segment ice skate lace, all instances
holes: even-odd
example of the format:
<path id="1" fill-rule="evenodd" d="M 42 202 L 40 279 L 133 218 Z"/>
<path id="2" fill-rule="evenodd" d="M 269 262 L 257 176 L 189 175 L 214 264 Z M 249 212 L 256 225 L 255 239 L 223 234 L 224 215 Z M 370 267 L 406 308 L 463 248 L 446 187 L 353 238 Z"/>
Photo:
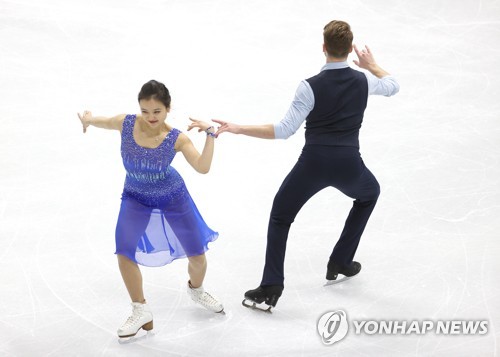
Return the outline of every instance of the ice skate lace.
<path id="1" fill-rule="evenodd" d="M 198 298 L 197 300 L 202 304 L 206 306 L 215 307 L 219 306 L 220 304 L 213 296 L 206 292 L 204 292 L 198 296 Z"/>
<path id="2" fill-rule="evenodd" d="M 140 308 L 134 308 L 132 315 L 128 317 L 122 328 L 124 328 L 124 329 L 135 325 L 140 318 L 142 314 L 142 309 Z"/>

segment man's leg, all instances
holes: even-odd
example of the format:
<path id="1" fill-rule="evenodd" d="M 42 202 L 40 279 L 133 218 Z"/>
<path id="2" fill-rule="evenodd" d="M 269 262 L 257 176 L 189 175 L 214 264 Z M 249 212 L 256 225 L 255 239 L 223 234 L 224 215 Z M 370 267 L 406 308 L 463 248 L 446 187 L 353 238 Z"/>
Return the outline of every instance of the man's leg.
<path id="1" fill-rule="evenodd" d="M 380 187 L 375 177 L 363 164 L 364 170 L 359 179 L 340 188 L 345 194 L 356 199 L 347 219 L 339 240 L 335 246 L 329 260 L 340 266 L 349 266 L 352 262 L 362 234 L 365 228 L 371 214 L 376 204 L 380 191 Z"/>
<path id="2" fill-rule="evenodd" d="M 284 279 L 284 263 L 287 239 L 290 227 L 301 208 L 312 196 L 329 185 L 322 177 L 315 164 L 310 161 L 308 154 L 303 153 L 294 167 L 285 179 L 275 197 L 271 211 L 268 229 L 266 255 L 266 259 L 261 286 L 278 285 L 283 285 Z"/>

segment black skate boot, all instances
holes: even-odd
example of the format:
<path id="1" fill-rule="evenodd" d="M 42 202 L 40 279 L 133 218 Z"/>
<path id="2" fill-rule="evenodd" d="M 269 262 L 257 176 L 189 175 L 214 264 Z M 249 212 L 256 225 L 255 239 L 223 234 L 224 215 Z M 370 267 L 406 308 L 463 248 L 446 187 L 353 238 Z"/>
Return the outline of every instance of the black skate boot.
<path id="1" fill-rule="evenodd" d="M 327 282 L 325 285 L 330 285 L 339 283 L 348 279 L 356 275 L 360 272 L 361 268 L 361 263 L 353 261 L 349 266 L 341 266 L 337 264 L 330 260 L 327 266 L 327 272 L 326 276 Z M 337 280 L 338 274 L 344 275 L 345 276 Z"/>
<path id="2" fill-rule="evenodd" d="M 284 288 L 282 285 L 270 285 L 268 286 L 260 286 L 254 290 L 250 290 L 245 293 L 245 298 L 242 302 L 243 306 L 250 308 L 259 310 L 271 313 L 271 309 L 276 306 L 278 300 L 281 295 Z M 257 304 L 261 304 L 264 303 L 265 307 L 258 306 Z"/>

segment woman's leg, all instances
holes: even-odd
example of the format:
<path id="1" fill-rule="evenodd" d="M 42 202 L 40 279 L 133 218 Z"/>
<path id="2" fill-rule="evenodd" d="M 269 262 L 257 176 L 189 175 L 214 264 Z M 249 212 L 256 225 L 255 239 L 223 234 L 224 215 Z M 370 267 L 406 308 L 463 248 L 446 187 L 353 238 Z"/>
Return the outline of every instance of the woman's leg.
<path id="1" fill-rule="evenodd" d="M 138 244 L 145 232 L 151 217 L 151 208 L 146 207 L 131 199 L 122 199 L 116 230 L 115 240 L 116 240 L 116 253 L 121 274 L 131 299 L 134 302 L 143 303 L 144 301 L 142 274 L 134 258 L 137 250 Z"/>
<path id="2" fill-rule="evenodd" d="M 190 279 L 190 284 L 192 288 L 199 288 L 203 283 L 207 268 L 207 262 L 205 254 L 200 254 L 202 255 L 188 257 L 189 262 L 188 265 L 188 272 Z"/>
<path id="3" fill-rule="evenodd" d="M 188 285 L 188 293 L 195 302 L 214 312 L 219 313 L 223 312 L 224 308 L 221 302 L 220 302 L 210 294 L 206 292 L 203 286 L 203 282 L 207 268 L 207 263 L 205 254 L 200 254 L 202 255 L 188 257 L 189 261 L 188 266 L 188 271 L 190 278 Z"/>
<path id="4" fill-rule="evenodd" d="M 144 298 L 142 283 L 142 275 L 137 264 L 121 254 L 117 254 L 120 271 L 124 282 L 131 298 L 133 310 L 132 314 L 118 330 L 118 336 L 123 338 L 135 336 L 141 327 L 144 331 L 149 331 L 153 329 L 153 316 L 151 311 Z"/>
<path id="5" fill-rule="evenodd" d="M 121 254 L 117 254 L 119 266 L 122 277 L 127 289 L 132 302 L 144 303 L 145 301 L 143 290 L 142 275 L 140 270 L 137 264 Z"/>

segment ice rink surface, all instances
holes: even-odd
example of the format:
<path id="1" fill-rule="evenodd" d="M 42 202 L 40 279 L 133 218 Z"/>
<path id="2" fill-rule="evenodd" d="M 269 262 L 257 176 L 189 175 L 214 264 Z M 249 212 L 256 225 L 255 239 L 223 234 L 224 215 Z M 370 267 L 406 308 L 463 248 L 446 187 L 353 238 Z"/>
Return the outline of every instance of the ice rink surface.
<path id="1" fill-rule="evenodd" d="M 250 1 L 232 0 L 62 1 L 0 0 L 0 356 L 496 356 L 500 355 L 500 65 L 500 2 L 496 0 L 353 1 L 295 0 Z M 287 141 L 267 141 L 225 134 L 218 139 L 211 173 L 199 176 L 179 154 L 172 164 L 184 178 L 197 205 L 209 225 L 221 234 L 211 246 L 206 288 L 225 302 L 226 316 L 214 315 L 191 302 L 186 293 L 187 263 L 184 259 L 165 267 L 143 269 L 146 297 L 154 313 L 154 335 L 145 336 L 142 330 L 131 343 L 119 344 L 115 332 L 130 313 L 129 299 L 119 273 L 114 253 L 114 232 L 124 178 L 118 133 L 91 128 L 84 136 L 75 112 L 87 109 L 100 116 L 139 112 L 136 97 L 141 85 L 152 78 L 165 82 L 173 97 L 170 124 L 185 131 L 189 115 L 207 120 L 215 118 L 252 125 L 279 122 L 288 108 L 299 81 L 317 73 L 325 62 L 321 47 L 323 26 L 334 18 L 350 22 L 357 46 L 369 45 L 380 65 L 397 77 L 402 89 L 395 98 L 370 97 L 361 134 L 361 155 L 382 186 L 382 194 L 355 255 L 364 267 L 359 276 L 338 286 L 323 287 L 326 264 L 353 201 L 330 188 L 319 193 L 306 204 L 292 226 L 287 249 L 285 291 L 272 316 L 242 308 L 243 293 L 259 284 L 263 266 L 268 216 L 275 192 L 296 160 L 304 143 L 303 128 Z M 329 347 L 323 344 L 316 328 L 321 314 L 344 309 L 350 321 L 489 321 L 487 334 L 357 334 L 353 327 L 345 338 Z M 188 132 L 201 151 L 205 135 Z"/>

